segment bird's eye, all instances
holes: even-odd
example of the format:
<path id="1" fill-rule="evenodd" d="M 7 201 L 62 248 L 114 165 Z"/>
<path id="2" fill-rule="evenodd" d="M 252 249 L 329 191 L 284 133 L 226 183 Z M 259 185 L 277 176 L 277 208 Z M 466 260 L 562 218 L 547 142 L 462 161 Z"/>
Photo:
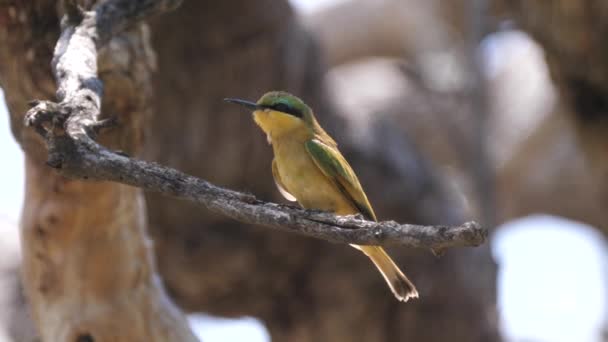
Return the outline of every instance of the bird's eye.
<path id="1" fill-rule="evenodd" d="M 299 110 L 287 104 L 280 102 L 271 107 L 273 108 L 271 109 L 278 111 L 298 117 L 298 118 L 302 118 L 302 112 Z"/>
<path id="2" fill-rule="evenodd" d="M 290 111 L 290 107 L 287 105 L 283 103 L 279 103 L 274 106 L 274 108 L 275 110 L 287 113 L 291 112 Z"/>

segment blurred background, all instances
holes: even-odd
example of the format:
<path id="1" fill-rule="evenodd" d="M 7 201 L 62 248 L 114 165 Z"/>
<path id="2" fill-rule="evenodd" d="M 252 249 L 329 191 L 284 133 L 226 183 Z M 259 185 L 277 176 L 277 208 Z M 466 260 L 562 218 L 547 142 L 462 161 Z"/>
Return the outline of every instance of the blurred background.
<path id="1" fill-rule="evenodd" d="M 236 190 L 249 191 L 266 200 L 281 201 L 272 184 L 269 148 L 249 118 L 220 103 L 227 96 L 254 100 L 269 89 L 284 89 L 297 94 L 313 107 L 321 124 L 334 136 L 359 176 L 380 218 L 420 224 L 454 224 L 475 218 L 492 230 L 490 244 L 473 249 L 453 249 L 438 259 L 427 251 L 391 248 L 391 253 L 418 286 L 422 298 L 406 304 L 396 303 L 369 263 L 350 248 L 235 223 L 191 205 L 147 193 L 151 236 L 155 239 L 158 266 L 170 296 L 188 313 L 191 325 L 204 341 L 498 341 L 608 341 L 608 273 L 606 235 L 608 223 L 608 5 L 593 0 L 547 2 L 484 0 L 455 1 L 425 0 L 231 0 L 220 3 L 186 0 L 180 9 L 150 22 L 154 72 L 150 72 L 151 98 L 140 155 Z M 5 88 L 0 104 L 0 145 L 4 166 L 0 171 L 0 247 L 7 255 L 0 263 L 0 314 L 0 340 L 16 335 L 14 322 L 24 316 L 17 278 L 19 242 L 17 228 L 24 195 L 24 160 L 22 148 L 30 152 L 17 119 L 25 110 L 25 100 L 54 94 L 47 63 L 58 29 L 55 12 L 46 29 L 29 37 L 33 58 L 0 64 L 0 85 Z M 125 74 L 106 74 L 103 62 L 99 68 L 106 84 L 106 97 L 119 97 Z M 29 10 L 40 11 L 46 1 L 40 1 Z M 112 102 L 103 108 L 122 108 Z"/>

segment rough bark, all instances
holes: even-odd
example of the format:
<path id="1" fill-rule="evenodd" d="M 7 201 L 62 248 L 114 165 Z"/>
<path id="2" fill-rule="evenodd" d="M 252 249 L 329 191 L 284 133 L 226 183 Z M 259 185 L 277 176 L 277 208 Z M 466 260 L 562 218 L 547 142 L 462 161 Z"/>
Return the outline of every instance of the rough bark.
<path id="1" fill-rule="evenodd" d="M 26 194 L 21 225 L 23 256 L 22 268 L 24 284 L 38 332 L 44 341 L 128 341 L 139 340 L 162 341 L 195 341 L 183 316 L 168 299 L 156 273 L 151 245 L 145 231 L 146 213 L 141 190 L 109 182 L 85 182 L 67 179 L 51 170 L 45 163 L 45 152 L 40 140 L 22 128 L 24 107 L 32 97 L 50 98 L 54 88 L 50 66 L 52 49 L 59 36 L 59 25 L 55 1 L 40 1 L 28 3 L 3 2 L 0 8 L 0 38 L 2 42 L 2 60 L 9 62 L 0 66 L 0 83 L 6 91 L 13 131 L 26 152 Z M 119 15 L 138 15 L 137 6 L 147 5 L 148 10 L 158 10 L 166 3 L 104 2 L 92 13 L 72 13 L 72 20 L 67 20 L 54 58 L 54 71 L 59 87 L 57 99 L 68 103 L 75 98 L 86 98 L 88 108 L 100 108 L 101 83 L 95 79 L 98 67 L 96 45 L 100 46 L 130 20 Z M 100 58 L 99 71 L 104 76 L 106 95 L 103 105 L 105 112 L 119 116 L 120 128 L 100 139 L 115 147 L 136 154 L 141 144 L 141 129 L 150 95 L 149 78 L 152 65 L 145 26 L 113 39 Z"/>

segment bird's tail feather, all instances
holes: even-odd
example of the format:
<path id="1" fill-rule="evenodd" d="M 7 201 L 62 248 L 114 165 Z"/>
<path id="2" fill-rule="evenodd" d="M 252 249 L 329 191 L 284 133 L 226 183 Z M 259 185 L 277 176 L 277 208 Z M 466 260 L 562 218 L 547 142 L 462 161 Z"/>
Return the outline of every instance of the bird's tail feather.
<path id="1" fill-rule="evenodd" d="M 418 293 L 414 285 L 399 268 L 381 246 L 367 246 L 351 245 L 360 250 L 369 257 L 382 275 L 393 293 L 398 300 L 406 302 L 411 298 L 418 298 Z"/>

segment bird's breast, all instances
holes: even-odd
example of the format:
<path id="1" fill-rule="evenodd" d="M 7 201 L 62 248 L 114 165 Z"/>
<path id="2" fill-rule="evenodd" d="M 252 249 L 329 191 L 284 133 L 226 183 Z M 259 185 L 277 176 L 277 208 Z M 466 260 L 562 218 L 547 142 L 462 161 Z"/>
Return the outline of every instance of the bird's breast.
<path id="1" fill-rule="evenodd" d="M 344 196 L 337 188 L 331 180 L 327 178 L 317 166 L 306 150 L 304 141 L 274 141 L 273 146 L 275 156 L 275 160 L 281 180 L 287 191 L 291 193 L 304 208 L 325 210 L 344 215 L 358 212 L 351 206 L 349 201 Z"/>

